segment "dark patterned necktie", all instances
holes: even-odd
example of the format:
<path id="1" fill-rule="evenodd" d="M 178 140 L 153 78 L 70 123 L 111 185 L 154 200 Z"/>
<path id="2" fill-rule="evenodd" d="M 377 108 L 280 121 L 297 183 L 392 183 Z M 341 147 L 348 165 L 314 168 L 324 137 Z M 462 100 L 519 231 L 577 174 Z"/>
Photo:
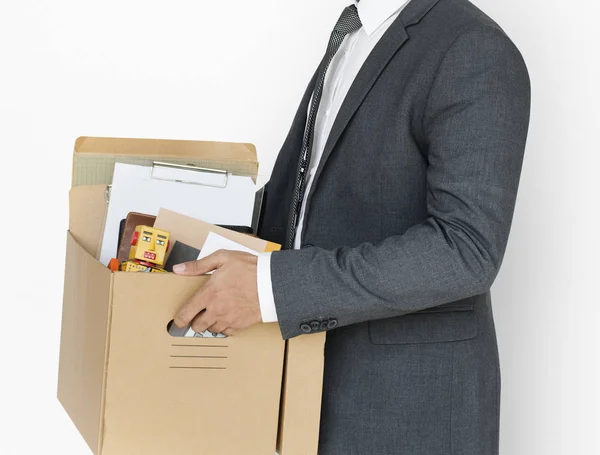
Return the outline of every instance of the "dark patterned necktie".
<path id="1" fill-rule="evenodd" d="M 306 176 L 311 156 L 313 141 L 315 123 L 322 94 L 326 73 L 329 66 L 333 58 L 339 49 L 344 39 L 347 35 L 360 29 L 362 26 L 355 4 L 344 9 L 331 35 L 326 53 L 320 65 L 316 83 L 313 93 L 310 109 L 307 120 L 296 178 L 295 189 L 286 247 L 292 249 L 299 215 L 302 204 L 306 183 Z"/>

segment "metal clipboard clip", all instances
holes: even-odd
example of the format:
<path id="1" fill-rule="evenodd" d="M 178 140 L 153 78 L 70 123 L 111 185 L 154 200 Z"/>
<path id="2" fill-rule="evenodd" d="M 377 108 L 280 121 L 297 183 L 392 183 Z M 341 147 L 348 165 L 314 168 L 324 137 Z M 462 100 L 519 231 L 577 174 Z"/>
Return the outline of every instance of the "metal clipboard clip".
<path id="1" fill-rule="evenodd" d="M 223 170 L 204 168 L 192 165 L 186 165 L 163 162 L 153 162 L 150 172 L 150 178 L 160 180 L 189 184 L 193 184 L 213 187 L 218 188 L 226 188 L 228 183 L 228 172 Z"/>
<path id="2" fill-rule="evenodd" d="M 225 189 L 228 183 L 228 171 L 215 169 L 204 168 L 188 164 L 184 165 L 164 162 L 153 162 L 150 168 L 150 179 L 175 182 L 179 183 L 199 185 Z M 105 202 L 108 204 L 110 200 L 112 185 L 110 184 L 106 186 L 105 195 Z"/>
<path id="3" fill-rule="evenodd" d="M 246 176 L 252 178 L 253 174 L 239 173 L 232 173 L 226 170 L 213 169 L 200 167 L 190 164 L 179 164 L 155 161 L 150 166 L 150 162 L 145 167 L 150 167 L 149 176 L 152 179 L 219 188 L 223 189 L 227 187 L 229 182 L 229 175 L 240 176 Z M 257 233 L 263 203 L 264 187 L 259 188 L 257 191 L 256 189 L 251 227 L 253 234 Z M 107 184 L 105 191 L 105 201 L 108 207 L 110 203 L 112 190 L 112 184 Z"/>

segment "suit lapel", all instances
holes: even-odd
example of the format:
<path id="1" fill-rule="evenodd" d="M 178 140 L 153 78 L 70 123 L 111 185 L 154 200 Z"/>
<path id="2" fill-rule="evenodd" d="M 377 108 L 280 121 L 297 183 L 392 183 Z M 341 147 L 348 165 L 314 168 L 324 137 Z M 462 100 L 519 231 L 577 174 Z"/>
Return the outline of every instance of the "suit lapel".
<path id="1" fill-rule="evenodd" d="M 410 2 L 382 37 L 366 60 L 356 77 L 346 97 L 334 122 L 320 161 L 309 196 L 309 200 L 315 188 L 319 177 L 329 157 L 350 121 L 385 68 L 393 57 L 409 39 L 406 28 L 419 22 L 439 0 L 412 0 Z"/>

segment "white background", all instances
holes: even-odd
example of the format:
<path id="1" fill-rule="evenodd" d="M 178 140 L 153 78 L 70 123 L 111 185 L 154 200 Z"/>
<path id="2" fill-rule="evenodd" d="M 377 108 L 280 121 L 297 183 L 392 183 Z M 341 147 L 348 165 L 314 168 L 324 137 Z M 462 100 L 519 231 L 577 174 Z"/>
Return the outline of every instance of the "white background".
<path id="1" fill-rule="evenodd" d="M 67 204 L 73 141 L 80 135 L 198 139 L 253 142 L 258 148 L 264 182 L 269 173 L 304 89 L 324 49 L 330 29 L 347 0 L 114 1 L 1 1 L 0 8 L 0 181 L 1 307 L 3 323 L 0 333 L 0 455 L 48 453 L 85 454 L 89 451 L 55 398 L 61 309 Z M 600 453 L 598 438 L 600 401 L 599 314 L 599 153 L 597 132 L 600 125 L 598 4 L 594 1 L 476 0 L 476 4 L 499 22 L 520 48 L 530 69 L 533 91 L 531 128 L 511 240 L 501 273 L 493 289 L 503 376 L 501 451 L 502 455 L 583 455 Z"/>

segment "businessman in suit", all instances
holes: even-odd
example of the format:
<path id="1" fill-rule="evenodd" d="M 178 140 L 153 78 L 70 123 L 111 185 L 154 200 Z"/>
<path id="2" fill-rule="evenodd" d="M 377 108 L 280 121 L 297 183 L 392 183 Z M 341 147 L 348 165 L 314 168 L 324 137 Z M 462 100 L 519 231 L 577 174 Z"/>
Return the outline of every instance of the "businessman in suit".
<path id="1" fill-rule="evenodd" d="M 175 323 L 232 335 L 254 323 L 277 321 L 285 340 L 306 333 L 327 332 L 319 455 L 489 455 L 498 453 L 500 378 L 497 346 L 489 291 L 503 258 L 513 214 L 529 120 L 530 90 L 527 70 L 519 52 L 499 26 L 467 0 L 361 0 L 346 8 L 335 26 L 323 60 L 309 84 L 274 167 L 267 193 L 258 235 L 285 246 L 283 251 L 256 257 L 247 254 L 221 251 L 201 261 L 181 265 L 177 273 L 193 275 L 217 269 L 208 282 L 179 312 Z"/>

